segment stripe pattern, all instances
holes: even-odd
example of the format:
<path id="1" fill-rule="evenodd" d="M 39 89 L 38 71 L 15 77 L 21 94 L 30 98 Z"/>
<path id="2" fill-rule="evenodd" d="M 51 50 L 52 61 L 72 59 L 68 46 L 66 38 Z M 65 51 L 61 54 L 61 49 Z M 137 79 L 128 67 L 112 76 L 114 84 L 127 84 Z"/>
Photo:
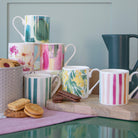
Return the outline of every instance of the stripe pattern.
<path id="1" fill-rule="evenodd" d="M 46 101 L 51 98 L 51 77 L 47 78 L 24 78 L 24 97 L 30 99 L 31 101 L 31 103 L 38 104 L 43 107 L 46 107 Z"/>
<path id="2" fill-rule="evenodd" d="M 100 126 L 98 130 L 99 130 L 99 134 L 98 132 L 99 138 L 128 138 L 128 134 L 126 130 L 114 128 L 104 126 Z"/>
<path id="3" fill-rule="evenodd" d="M 127 104 L 128 100 L 129 84 L 129 75 L 128 73 L 112 74 L 114 73 L 108 74 L 110 73 L 105 73 L 101 72 L 100 75 L 100 83 L 99 87 L 100 93 L 100 99 L 99 99 L 101 104 L 112 105 L 120 105 Z"/>

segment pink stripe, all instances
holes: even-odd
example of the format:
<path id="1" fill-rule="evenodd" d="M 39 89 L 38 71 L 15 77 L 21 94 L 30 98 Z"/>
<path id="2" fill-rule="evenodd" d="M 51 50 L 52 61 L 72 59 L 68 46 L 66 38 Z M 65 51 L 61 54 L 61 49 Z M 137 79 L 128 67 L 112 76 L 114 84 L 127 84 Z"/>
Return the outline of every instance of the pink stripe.
<path id="1" fill-rule="evenodd" d="M 110 74 L 108 74 L 107 79 L 107 104 L 109 104 L 110 92 Z"/>
<path id="2" fill-rule="evenodd" d="M 103 91 L 102 96 L 102 103 L 104 103 L 105 93 L 105 89 L 104 78 L 104 74 L 102 74 L 102 80 L 103 88 L 102 93 Z"/>
<path id="3" fill-rule="evenodd" d="M 113 80 L 113 104 L 116 104 L 116 75 L 114 73 Z"/>
<path id="4" fill-rule="evenodd" d="M 121 104 L 122 94 L 122 74 L 119 74 L 119 104 Z"/>

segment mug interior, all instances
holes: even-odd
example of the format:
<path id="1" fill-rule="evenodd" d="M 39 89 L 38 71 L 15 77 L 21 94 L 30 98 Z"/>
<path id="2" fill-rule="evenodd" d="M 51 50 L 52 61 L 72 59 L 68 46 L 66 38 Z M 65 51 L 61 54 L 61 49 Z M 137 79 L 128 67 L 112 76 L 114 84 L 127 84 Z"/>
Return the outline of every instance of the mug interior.
<path id="1" fill-rule="evenodd" d="M 37 74 L 34 73 L 30 74 L 25 74 L 24 77 L 29 78 L 50 78 L 52 76 L 49 74 Z"/>
<path id="2" fill-rule="evenodd" d="M 104 70 L 99 70 L 104 73 L 117 74 L 124 73 L 128 73 L 130 71 L 123 69 L 102 69 Z"/>
<path id="3" fill-rule="evenodd" d="M 89 67 L 87 66 L 66 66 L 61 69 L 66 70 L 82 70 L 89 69 Z"/>

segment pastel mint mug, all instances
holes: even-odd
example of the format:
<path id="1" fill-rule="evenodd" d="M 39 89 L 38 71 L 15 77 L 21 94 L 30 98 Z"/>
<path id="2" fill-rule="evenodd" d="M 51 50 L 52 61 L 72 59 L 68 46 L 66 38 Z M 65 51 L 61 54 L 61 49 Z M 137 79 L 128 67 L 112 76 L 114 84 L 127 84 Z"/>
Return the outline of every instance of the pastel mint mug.
<path id="1" fill-rule="evenodd" d="M 50 25 L 50 17 L 49 17 L 46 15 L 26 15 L 24 20 L 23 18 L 19 16 L 15 16 L 12 21 L 12 24 L 14 28 L 21 37 L 23 41 L 28 42 L 34 42 L 38 43 L 49 42 Z M 22 23 L 24 26 L 24 35 L 19 31 L 15 25 L 15 21 L 18 17 L 22 22 Z"/>

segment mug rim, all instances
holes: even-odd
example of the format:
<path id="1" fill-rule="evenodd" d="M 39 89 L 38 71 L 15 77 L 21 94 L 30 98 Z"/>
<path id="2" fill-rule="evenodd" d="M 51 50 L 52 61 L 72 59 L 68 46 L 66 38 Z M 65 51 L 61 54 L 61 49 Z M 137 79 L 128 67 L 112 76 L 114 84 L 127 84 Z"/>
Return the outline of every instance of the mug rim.
<path id="1" fill-rule="evenodd" d="M 65 45 L 65 43 L 41 43 L 41 45 L 60 45 L 58 44 L 62 45 Z"/>
<path id="2" fill-rule="evenodd" d="M 89 67 L 87 66 L 66 66 L 61 69 L 63 70 L 80 70 L 89 69 Z"/>
<path id="3" fill-rule="evenodd" d="M 25 17 L 28 16 L 38 16 L 49 17 L 48 15 L 25 15 Z"/>
<path id="4" fill-rule="evenodd" d="M 8 43 L 9 45 L 14 44 L 19 44 L 17 45 L 21 44 L 25 45 L 27 44 L 36 45 L 32 42 L 22 43 L 18 42 L 20 43 L 17 42 L 13 43 L 15 42 L 11 43 Z"/>
<path id="5" fill-rule="evenodd" d="M 129 71 L 124 69 L 103 69 L 101 70 L 100 71 L 100 72 L 108 74 L 116 74 L 125 73 L 129 73 Z"/>
<path id="6" fill-rule="evenodd" d="M 44 78 L 50 78 L 52 76 L 49 74 L 37 73 L 33 73 L 31 74 L 24 74 L 24 77 L 27 78 L 38 78 L 36 79 L 41 78 L 41 79 Z"/>

